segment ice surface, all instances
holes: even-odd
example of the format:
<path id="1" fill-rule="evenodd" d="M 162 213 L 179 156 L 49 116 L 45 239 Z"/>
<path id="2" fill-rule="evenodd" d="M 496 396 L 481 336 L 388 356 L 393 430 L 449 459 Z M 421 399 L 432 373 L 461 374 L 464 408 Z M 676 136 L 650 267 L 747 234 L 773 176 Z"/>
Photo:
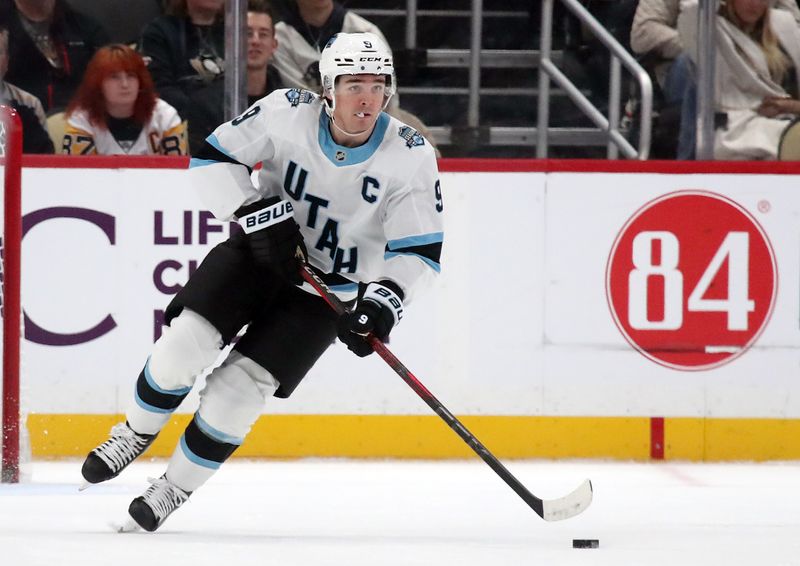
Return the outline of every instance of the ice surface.
<path id="1" fill-rule="evenodd" d="M 535 494 L 546 499 L 562 496 L 590 477 L 596 492 L 593 504 L 583 515 L 558 523 L 548 523 L 540 519 L 481 461 L 441 462 L 304 460 L 287 462 L 231 460 L 155 533 L 117 534 L 110 525 L 124 521 L 128 502 L 147 488 L 146 478 L 161 475 L 166 461 L 135 462 L 121 477 L 78 494 L 80 461 L 32 462 L 30 482 L 18 485 L 0 485 L 0 566 L 50 566 L 315 565 L 379 566 L 394 565 L 520 566 L 583 565 L 800 565 L 800 514 L 798 510 L 800 463 L 748 463 L 724 464 L 508 461 L 506 466 Z M 572 538 L 599 538 L 599 549 L 572 549 Z"/>

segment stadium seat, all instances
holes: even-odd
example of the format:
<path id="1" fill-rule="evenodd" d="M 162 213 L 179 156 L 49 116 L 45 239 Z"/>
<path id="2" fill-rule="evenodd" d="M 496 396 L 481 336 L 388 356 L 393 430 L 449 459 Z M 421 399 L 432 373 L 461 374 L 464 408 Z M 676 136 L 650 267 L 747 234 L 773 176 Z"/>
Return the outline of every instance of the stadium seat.
<path id="1" fill-rule="evenodd" d="M 63 138 L 67 123 L 64 111 L 48 116 L 47 121 L 47 129 L 54 146 L 56 154 L 60 154 L 63 143 Z"/>

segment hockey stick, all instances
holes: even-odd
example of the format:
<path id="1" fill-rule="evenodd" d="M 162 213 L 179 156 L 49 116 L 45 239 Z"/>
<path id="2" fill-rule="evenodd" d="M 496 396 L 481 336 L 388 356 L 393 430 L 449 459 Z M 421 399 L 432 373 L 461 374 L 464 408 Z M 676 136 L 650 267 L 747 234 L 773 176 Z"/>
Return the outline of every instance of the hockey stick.
<path id="1" fill-rule="evenodd" d="M 534 495 L 520 482 L 509 471 L 434 395 L 400 362 L 381 340 L 370 334 L 365 338 L 378 354 L 450 428 L 454 430 L 469 447 L 491 468 L 542 518 L 547 521 L 555 521 L 570 518 L 584 511 L 591 504 L 593 493 L 591 482 L 587 479 L 571 493 L 559 499 L 544 500 Z M 341 301 L 306 263 L 301 270 L 301 275 L 339 315 L 347 312 L 347 308 Z"/>

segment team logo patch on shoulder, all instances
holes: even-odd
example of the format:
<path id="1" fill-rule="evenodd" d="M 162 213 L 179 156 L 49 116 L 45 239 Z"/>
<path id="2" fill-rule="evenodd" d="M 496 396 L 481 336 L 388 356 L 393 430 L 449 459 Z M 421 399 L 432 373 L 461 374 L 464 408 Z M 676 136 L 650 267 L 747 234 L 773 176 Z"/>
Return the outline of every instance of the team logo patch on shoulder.
<path id="1" fill-rule="evenodd" d="M 315 95 L 312 92 L 301 89 L 294 88 L 289 90 L 285 94 L 286 98 L 290 103 L 292 107 L 297 107 L 300 103 L 306 104 L 311 103 L 315 99 Z"/>
<path id="2" fill-rule="evenodd" d="M 408 126 L 402 126 L 398 133 L 400 137 L 404 139 L 407 147 L 411 148 L 417 146 L 422 146 L 425 142 L 423 136 L 418 132 L 412 128 Z"/>

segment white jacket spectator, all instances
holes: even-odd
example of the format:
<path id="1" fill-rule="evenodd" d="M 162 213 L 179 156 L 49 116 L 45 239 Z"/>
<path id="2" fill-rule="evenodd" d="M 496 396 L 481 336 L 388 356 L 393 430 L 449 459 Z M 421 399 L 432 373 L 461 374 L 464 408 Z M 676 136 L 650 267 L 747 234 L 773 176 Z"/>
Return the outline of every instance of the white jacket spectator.
<path id="1" fill-rule="evenodd" d="M 793 117 L 800 115 L 800 100 L 796 100 L 799 84 L 790 84 L 794 99 L 782 84 L 789 66 L 800 71 L 800 27 L 787 10 L 766 9 L 757 22 L 750 25 L 734 23 L 733 18 L 724 16 L 724 6 L 716 17 L 715 101 L 714 106 L 716 112 L 722 114 L 726 124 L 715 130 L 714 155 L 715 159 L 776 159 L 781 136 Z M 698 12 L 697 0 L 690 0 L 682 6 L 678 24 L 682 44 L 693 60 L 697 60 L 697 44 L 696 35 Z M 732 11 L 740 0 L 728 0 L 728 9 Z M 757 33 L 761 26 L 768 27 L 771 32 Z M 769 35 L 775 37 L 770 43 Z"/>
<path id="2" fill-rule="evenodd" d="M 655 66 L 655 71 L 658 82 L 663 86 L 669 61 L 677 57 L 682 51 L 682 44 L 677 28 L 677 23 L 680 10 L 681 0 L 640 0 L 635 13 L 632 25 L 630 41 L 633 52 L 638 55 L 653 54 L 668 63 Z M 796 0 L 775 0 L 774 7 L 789 11 L 797 22 L 800 22 L 800 10 Z"/>

